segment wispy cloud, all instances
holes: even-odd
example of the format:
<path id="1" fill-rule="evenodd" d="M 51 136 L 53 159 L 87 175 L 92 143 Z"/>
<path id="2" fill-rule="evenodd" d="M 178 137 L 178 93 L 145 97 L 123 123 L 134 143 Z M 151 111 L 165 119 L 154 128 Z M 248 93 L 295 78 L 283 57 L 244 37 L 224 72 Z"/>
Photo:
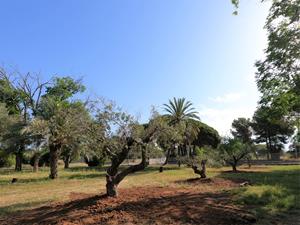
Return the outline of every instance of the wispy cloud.
<path id="1" fill-rule="evenodd" d="M 210 97 L 209 99 L 215 102 L 222 103 L 228 103 L 235 102 L 241 99 L 242 97 L 242 93 L 238 93 L 239 92 L 235 93 L 228 93 L 221 96 L 214 97 Z"/>

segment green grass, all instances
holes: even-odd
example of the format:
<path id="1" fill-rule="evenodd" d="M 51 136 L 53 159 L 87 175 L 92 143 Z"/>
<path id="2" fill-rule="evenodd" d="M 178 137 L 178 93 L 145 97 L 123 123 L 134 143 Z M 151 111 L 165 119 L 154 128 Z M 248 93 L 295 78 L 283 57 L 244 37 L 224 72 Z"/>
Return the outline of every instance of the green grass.
<path id="1" fill-rule="evenodd" d="M 245 173 L 223 173 L 218 176 L 229 179 L 245 179 L 249 180 L 254 184 L 246 188 L 235 189 L 231 191 L 235 202 L 242 205 L 255 213 L 260 220 L 260 224 L 273 224 L 268 220 L 271 218 L 277 217 L 277 219 L 282 220 L 300 219 L 300 166 L 268 166 L 269 171 L 261 171 Z"/>
<path id="2" fill-rule="evenodd" d="M 49 172 L 49 168 L 42 168 L 38 173 L 33 173 L 31 167 L 25 167 L 22 172 L 16 172 L 12 169 L 0 169 L 0 215 L 5 215 L 14 211 L 29 209 L 35 207 L 44 205 L 54 201 L 65 201 L 69 199 L 69 195 L 74 192 L 93 194 L 99 194 L 105 192 L 105 169 L 92 169 L 85 166 L 85 164 L 73 164 L 70 169 L 64 170 L 61 165 L 59 168 L 59 178 L 55 180 L 48 179 Z M 150 167 L 143 171 L 130 175 L 121 182 L 119 187 L 121 188 L 145 186 L 163 186 L 168 185 L 174 181 L 187 178 L 188 177 L 195 177 L 191 169 L 179 169 L 175 167 L 168 169 L 163 173 L 159 173 L 157 167 Z M 18 179 L 17 183 L 11 184 L 12 177 Z"/>
<path id="3" fill-rule="evenodd" d="M 99 194 L 105 192 L 105 169 L 91 169 L 82 164 L 73 164 L 70 169 L 64 170 L 61 166 L 59 169 L 59 178 L 56 180 L 48 180 L 49 168 L 43 168 L 37 173 L 33 173 L 31 167 L 26 167 L 23 172 L 15 172 L 11 169 L 0 169 L 0 215 L 7 215 L 16 211 L 29 209 L 49 204 L 54 201 L 67 201 L 71 193 L 77 192 L 91 194 Z M 264 167 L 254 167 L 250 169 L 243 168 L 244 173 L 224 173 L 231 168 L 212 169 L 208 169 L 208 177 L 221 177 L 227 179 L 246 179 L 252 182 L 251 186 L 229 190 L 223 190 L 232 195 L 233 202 L 255 213 L 259 219 L 259 224 L 268 224 L 269 218 L 277 217 L 279 221 L 286 221 L 293 220 L 295 216 L 299 219 L 300 201 L 300 166 L 268 166 Z M 179 187 L 189 184 L 182 184 L 176 181 L 197 177 L 190 168 L 179 168 L 175 166 L 171 166 L 162 173 L 159 173 L 157 167 L 149 167 L 144 171 L 133 174 L 125 178 L 120 185 L 121 188 L 148 186 L 175 186 Z M 220 189 L 215 189 L 204 185 L 197 187 L 200 191 L 211 192 L 220 191 Z M 14 184 L 9 183 L 13 177 L 18 178 L 18 182 Z"/>

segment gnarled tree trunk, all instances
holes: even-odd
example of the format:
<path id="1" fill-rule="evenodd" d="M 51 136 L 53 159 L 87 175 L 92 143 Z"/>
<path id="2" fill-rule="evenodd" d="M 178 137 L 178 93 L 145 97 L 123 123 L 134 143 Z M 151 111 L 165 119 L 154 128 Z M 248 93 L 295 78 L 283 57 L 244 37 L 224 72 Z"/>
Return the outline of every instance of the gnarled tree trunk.
<path id="1" fill-rule="evenodd" d="M 15 165 L 15 171 L 22 171 L 22 164 L 23 156 L 23 152 L 22 150 L 18 152 L 14 155 L 16 156 L 15 159 L 16 160 Z"/>
<path id="2" fill-rule="evenodd" d="M 167 152 L 165 162 L 164 161 L 163 166 L 167 165 L 169 160 L 170 156 L 171 149 L 168 149 Z"/>
<path id="3" fill-rule="evenodd" d="M 38 172 L 39 165 L 40 155 L 39 154 L 35 154 L 34 157 L 34 158 L 33 172 Z"/>
<path id="4" fill-rule="evenodd" d="M 118 193 L 117 192 L 117 188 L 118 184 L 115 179 L 116 178 L 107 174 L 106 177 L 106 190 L 107 196 L 113 197 L 117 197 Z"/>
<path id="5" fill-rule="evenodd" d="M 194 170 L 194 174 L 195 173 L 200 175 L 200 178 L 204 178 L 208 177 L 206 175 L 206 160 L 202 160 L 201 163 L 201 170 L 199 170 L 197 166 L 193 165 L 192 168 Z"/>
<path id="6" fill-rule="evenodd" d="M 106 178 L 106 190 L 107 196 L 113 197 L 117 197 L 118 193 L 117 188 L 119 184 L 128 174 L 143 170 L 149 165 L 149 163 L 146 152 L 146 146 L 144 143 L 142 146 L 142 160 L 139 164 L 130 166 L 127 168 L 121 171 L 118 170 L 121 164 L 126 158 L 131 148 L 135 142 L 133 139 L 128 139 L 127 144 L 123 149 L 121 149 L 123 150 L 113 157 L 112 158 L 112 163 L 110 167 L 108 168 Z"/>
<path id="7" fill-rule="evenodd" d="M 66 155 L 64 158 L 64 168 L 67 169 L 69 168 L 69 165 L 71 160 L 71 156 L 70 155 Z"/>
<path id="8" fill-rule="evenodd" d="M 235 163 L 233 163 L 231 164 L 233 172 L 237 172 L 237 164 Z"/>
<path id="9" fill-rule="evenodd" d="M 49 178 L 52 179 L 56 179 L 58 175 L 57 170 L 58 164 L 58 160 L 60 148 L 61 146 L 58 144 L 51 144 L 49 145 L 50 153 L 50 160 L 49 158 L 50 164 L 50 173 Z"/>

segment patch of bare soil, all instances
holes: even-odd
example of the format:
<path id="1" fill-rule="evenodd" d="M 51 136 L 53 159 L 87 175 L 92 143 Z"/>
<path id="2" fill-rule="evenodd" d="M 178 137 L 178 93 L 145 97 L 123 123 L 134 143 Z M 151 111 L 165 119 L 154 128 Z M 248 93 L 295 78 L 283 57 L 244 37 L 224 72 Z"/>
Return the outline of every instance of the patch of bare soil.
<path id="1" fill-rule="evenodd" d="M 139 224 L 146 224 L 165 225 L 170 224 L 174 225 L 189 224 L 214 225 L 232 225 L 251 224 L 255 222 L 255 217 L 244 210 L 232 204 L 229 194 L 217 192 L 203 192 L 191 187 L 144 187 L 140 188 L 120 189 L 118 198 L 109 198 L 104 195 L 94 196 L 83 194 L 72 193 L 70 196 L 71 200 L 67 203 L 57 203 L 50 206 L 35 209 L 16 214 L 4 219 L 0 220 L 0 224 L 7 224 L 11 225 L 22 224 L 33 224 L 80 225 L 107 224 L 111 225 L 124 224 L 128 225 Z M 187 181 L 190 182 L 210 182 L 211 184 L 226 185 L 231 185 L 223 180 L 205 179 L 207 181 Z M 230 183 L 235 187 L 236 183 Z"/>

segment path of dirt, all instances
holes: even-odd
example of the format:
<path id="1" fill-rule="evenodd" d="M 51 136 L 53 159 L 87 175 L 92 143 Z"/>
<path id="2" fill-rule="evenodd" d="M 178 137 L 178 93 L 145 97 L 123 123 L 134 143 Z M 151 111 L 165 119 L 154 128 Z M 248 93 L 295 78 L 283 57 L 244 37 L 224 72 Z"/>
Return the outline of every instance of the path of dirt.
<path id="1" fill-rule="evenodd" d="M 82 225 L 107 224 L 111 225 L 124 224 L 129 225 L 138 224 L 165 225 L 170 224 L 174 225 L 189 224 L 214 225 L 235 225 L 250 224 L 255 222 L 255 218 L 246 211 L 232 204 L 231 200 L 229 195 L 223 192 L 206 192 L 200 191 L 194 186 L 201 185 L 218 185 L 221 187 L 237 187 L 238 183 L 231 181 L 218 178 L 216 181 L 210 179 L 206 181 L 194 180 L 188 180 L 187 182 L 193 184 L 182 187 L 149 187 L 124 189 L 120 189 L 118 198 L 109 198 L 104 195 L 94 196 L 77 193 L 70 194 L 70 202 L 64 203 L 58 203 L 35 209 L 22 212 L 8 217 L 0 219 L 0 224 L 7 224 L 11 225 L 24 224 L 31 224 Z"/>

